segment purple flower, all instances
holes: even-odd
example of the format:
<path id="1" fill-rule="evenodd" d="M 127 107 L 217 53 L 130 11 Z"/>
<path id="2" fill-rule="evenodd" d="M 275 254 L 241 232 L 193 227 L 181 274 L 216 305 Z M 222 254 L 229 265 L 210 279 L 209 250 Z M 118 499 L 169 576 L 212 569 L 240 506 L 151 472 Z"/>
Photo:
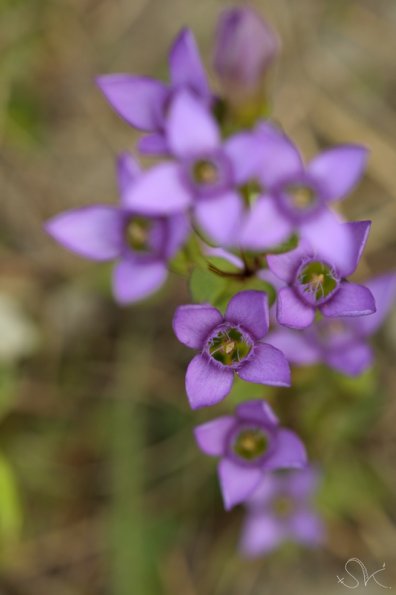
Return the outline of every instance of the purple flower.
<path id="1" fill-rule="evenodd" d="M 260 90 L 262 79 L 278 54 L 280 44 L 278 38 L 268 24 L 259 15 L 254 9 L 246 7 L 238 7 L 229 9 L 223 12 L 219 20 L 216 35 L 216 42 L 214 58 L 214 67 L 229 95 L 231 101 L 235 101 L 235 94 L 237 99 Z"/>
<path id="2" fill-rule="evenodd" d="M 124 304 L 139 301 L 157 290 L 167 279 L 167 263 L 175 254 L 185 240 L 189 231 L 189 225 L 183 214 L 177 214 L 169 217 L 152 215 L 144 216 L 128 207 L 125 202 L 125 194 L 141 175 L 137 164 L 130 155 L 124 154 L 118 160 L 118 179 L 121 197 L 120 206 L 95 205 L 67 211 L 56 216 L 46 223 L 46 230 L 56 240 L 70 250 L 90 259 L 99 261 L 118 260 L 113 273 L 113 292 L 118 302 Z"/>
<path id="3" fill-rule="evenodd" d="M 258 182 L 262 189 L 261 194 L 248 215 L 241 236 L 241 246 L 255 250 L 268 249 L 286 240 L 295 230 L 299 231 L 300 235 L 322 250 L 327 250 L 329 237 L 333 239 L 332 254 L 342 258 L 345 253 L 350 251 L 350 239 L 344 226 L 340 226 L 338 218 L 328 208 L 331 203 L 345 197 L 361 177 L 367 158 L 367 149 L 356 145 L 343 145 L 323 152 L 305 167 L 298 150 L 286 136 L 267 124 L 261 124 L 256 131 L 257 140 L 261 140 L 261 166 L 257 173 Z"/>
<path id="4" fill-rule="evenodd" d="M 266 474 L 250 499 L 246 502 L 247 508 L 247 516 L 242 535 L 240 546 L 241 551 L 245 556 L 252 557 L 268 554 L 287 540 L 313 547 L 320 545 L 324 538 L 324 527 L 319 515 L 313 510 L 312 499 L 317 489 L 318 479 L 318 472 L 310 466 L 301 470 L 288 472 L 287 475 L 272 473 Z"/>
<path id="5" fill-rule="evenodd" d="M 192 409 L 216 404 L 225 398 L 232 388 L 235 373 L 245 381 L 276 386 L 290 386 L 290 370 L 284 355 L 277 349 L 261 341 L 268 330 L 268 309 L 267 294 L 259 291 L 242 291 L 234 296 L 229 302 L 224 316 L 215 308 L 209 305 L 181 305 L 176 311 L 173 322 L 174 331 L 180 342 L 201 352 L 193 358 L 188 367 L 186 375 L 186 391 Z"/>
<path id="6" fill-rule="evenodd" d="M 363 286 L 345 281 L 345 277 L 353 273 L 357 266 L 367 238 L 371 223 L 366 221 L 343 224 L 347 229 L 351 239 L 351 251 L 344 255 L 344 260 L 331 258 L 331 250 L 333 246 L 333 238 L 327 237 L 328 247 L 324 256 L 322 250 L 313 250 L 310 244 L 302 240 L 297 248 L 287 253 L 267 256 L 267 262 L 272 272 L 287 283 L 287 287 L 282 288 L 278 294 L 277 307 L 277 319 L 279 323 L 290 328 L 301 329 L 309 326 L 313 322 L 316 310 L 320 311 L 325 317 L 336 318 L 347 316 L 355 317 L 375 313 L 375 302 L 370 290 Z"/>
<path id="7" fill-rule="evenodd" d="M 396 273 L 376 277 L 366 282 L 365 286 L 371 291 L 376 303 L 376 311 L 373 315 L 356 318 L 345 318 L 341 320 L 335 320 L 323 319 L 302 332 L 279 328 L 270 334 L 267 339 L 272 344 L 282 350 L 290 362 L 299 365 L 308 365 L 321 362 L 336 370 L 349 376 L 357 376 L 366 370 L 373 363 L 373 352 L 367 340 L 381 325 L 396 299 Z"/>
<path id="8" fill-rule="evenodd" d="M 307 462 L 307 455 L 303 444 L 294 432 L 280 427 L 277 418 L 268 404 L 264 401 L 257 400 L 244 402 L 237 407 L 235 415 L 222 416 L 195 428 L 195 435 L 198 446 L 206 455 L 221 457 L 218 468 L 219 479 L 225 507 L 227 510 L 251 497 L 267 472 L 277 469 L 296 468 L 303 468 Z"/>
<path id="9" fill-rule="evenodd" d="M 152 133 L 141 140 L 139 147 L 142 153 L 151 154 L 162 154 L 167 152 L 167 144 L 164 135 L 166 115 L 174 97 L 180 89 L 189 89 L 202 103 L 209 104 L 211 100 L 211 94 L 207 79 L 193 34 L 189 29 L 184 29 L 179 34 L 172 45 L 169 56 L 171 85 L 151 78 L 124 74 L 105 75 L 98 77 L 97 82 L 100 88 L 114 109 L 130 124 L 139 130 Z"/>
<path id="10" fill-rule="evenodd" d="M 214 118 L 204 106 L 190 92 L 182 91 L 177 96 L 170 107 L 166 125 L 166 137 L 171 154 L 177 159 L 176 163 L 161 164 L 148 171 L 130 190 L 126 199 L 130 207 L 149 214 L 153 211 L 167 214 L 193 207 L 194 219 L 210 238 L 224 246 L 236 243 L 243 211 L 243 201 L 237 190 L 252 174 L 257 167 L 257 155 L 253 148 L 257 143 L 254 135 L 247 133 L 238 134 L 222 143 L 220 131 Z"/>

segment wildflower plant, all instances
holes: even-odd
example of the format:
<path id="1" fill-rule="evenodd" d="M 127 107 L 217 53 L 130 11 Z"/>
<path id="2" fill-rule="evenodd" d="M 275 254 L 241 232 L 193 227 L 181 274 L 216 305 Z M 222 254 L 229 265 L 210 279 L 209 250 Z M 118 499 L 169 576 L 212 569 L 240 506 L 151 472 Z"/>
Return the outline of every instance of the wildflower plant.
<path id="1" fill-rule="evenodd" d="M 359 284 L 349 279 L 358 267 L 371 228 L 371 221 L 346 222 L 332 207 L 351 192 L 363 174 L 368 155 L 368 148 L 351 143 L 327 149 L 306 163 L 296 145 L 270 116 L 268 90 L 269 71 L 280 50 L 278 37 L 256 12 L 247 7 L 230 9 L 221 16 L 216 36 L 214 65 L 222 92 L 211 89 L 192 31 L 185 29 L 176 37 L 169 54 L 170 83 L 131 74 L 105 74 L 97 79 L 98 86 L 114 110 L 130 125 L 144 133 L 137 146 L 140 153 L 159 157 L 153 166 L 142 169 L 133 155 L 121 154 L 116 165 L 120 199 L 117 205 L 95 204 L 55 215 L 46 225 L 47 232 L 64 247 L 90 260 L 114 261 L 113 294 L 121 305 L 131 304 L 147 298 L 164 284 L 171 268 L 188 278 L 193 303 L 177 307 L 173 321 L 174 333 L 179 341 L 196 352 L 186 371 L 186 392 L 191 409 L 214 407 L 230 393 L 236 376 L 239 383 L 276 386 L 285 391 L 292 384 L 290 366 L 321 362 L 345 375 L 356 376 L 372 364 L 373 354 L 366 340 L 380 327 L 396 296 L 396 275 L 392 273 Z M 287 538 L 315 546 L 323 540 L 323 526 L 307 500 L 315 493 L 316 475 L 308 465 L 310 453 L 293 429 L 285 429 L 275 414 L 277 402 L 270 405 L 263 399 L 251 400 L 248 385 L 233 413 L 226 413 L 195 428 L 195 440 L 203 453 L 220 458 L 218 476 L 226 510 L 245 502 L 247 517 L 240 548 L 247 555 L 267 553 Z M 283 515 L 271 504 L 277 496 L 287 497 L 291 506 Z"/>

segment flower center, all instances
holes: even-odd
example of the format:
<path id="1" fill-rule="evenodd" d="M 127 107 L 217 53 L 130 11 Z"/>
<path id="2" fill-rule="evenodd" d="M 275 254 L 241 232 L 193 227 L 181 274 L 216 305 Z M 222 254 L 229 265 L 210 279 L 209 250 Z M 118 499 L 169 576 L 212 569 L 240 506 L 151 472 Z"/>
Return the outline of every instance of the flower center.
<path id="1" fill-rule="evenodd" d="M 195 183 L 206 186 L 207 185 L 214 185 L 219 179 L 219 174 L 218 167 L 214 163 L 207 159 L 200 159 L 194 163 L 192 172 L 194 181 Z"/>
<path id="2" fill-rule="evenodd" d="M 209 355 L 217 361 L 228 366 L 239 362 L 246 358 L 250 352 L 252 347 L 251 343 L 247 339 L 237 328 L 229 328 L 221 331 L 209 340 Z"/>
<path id="3" fill-rule="evenodd" d="M 315 204 L 316 200 L 316 194 L 310 187 L 302 185 L 293 184 L 288 186 L 286 190 L 287 197 L 290 204 L 294 208 L 299 211 L 304 211 L 309 209 Z"/>
<path id="4" fill-rule="evenodd" d="M 286 496 L 279 496 L 273 501 L 272 506 L 273 511 L 275 515 L 279 518 L 285 518 L 289 517 L 292 513 L 294 508 L 294 502 L 290 497 Z"/>
<path id="5" fill-rule="evenodd" d="M 128 246 L 138 252 L 147 252 L 150 248 L 150 234 L 152 227 L 152 222 L 150 219 L 143 217 L 133 217 L 127 224 L 125 230 L 125 238 Z"/>
<path id="6" fill-rule="evenodd" d="M 333 269 L 328 265 L 320 261 L 312 261 L 303 266 L 298 275 L 298 282 L 303 294 L 310 299 L 310 301 L 318 302 L 325 299 L 337 288 L 338 284 L 337 278 Z"/>
<path id="7" fill-rule="evenodd" d="M 262 430 L 258 428 L 251 428 L 241 430 L 235 439 L 233 446 L 233 449 L 236 455 L 247 461 L 252 461 L 262 456 L 268 449 L 269 442 L 267 434 Z"/>

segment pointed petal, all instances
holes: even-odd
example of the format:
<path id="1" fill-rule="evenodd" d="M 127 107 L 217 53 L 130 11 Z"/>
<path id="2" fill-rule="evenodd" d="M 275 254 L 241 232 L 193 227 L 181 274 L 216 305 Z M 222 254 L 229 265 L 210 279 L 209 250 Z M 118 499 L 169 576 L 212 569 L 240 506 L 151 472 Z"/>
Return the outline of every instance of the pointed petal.
<path id="1" fill-rule="evenodd" d="M 235 418 L 231 416 L 223 416 L 196 427 L 194 433 L 199 448 L 206 454 L 210 456 L 223 456 L 226 450 L 226 439 L 229 433 L 235 424 Z"/>
<path id="2" fill-rule="evenodd" d="M 357 342 L 337 351 L 325 353 L 325 361 L 329 366 L 346 375 L 354 377 L 361 374 L 372 365 L 374 357 L 371 347 L 363 342 Z"/>
<path id="3" fill-rule="evenodd" d="M 161 126 L 163 119 L 163 108 L 168 92 L 165 85 L 153 79 L 122 74 L 115 74 L 111 75 L 104 75 L 97 78 L 97 84 L 115 111 L 130 124 L 136 128 L 143 131 L 155 131 Z"/>
<path id="4" fill-rule="evenodd" d="M 344 259 L 344 261 L 339 263 L 338 268 L 341 275 L 345 277 L 351 274 L 356 270 L 367 241 L 371 226 L 371 221 L 356 221 L 345 223 L 342 225 L 347 229 L 351 239 L 351 244 L 349 257 Z"/>
<path id="5" fill-rule="evenodd" d="M 263 196 L 257 200 L 247 214 L 242 229 L 240 240 L 240 245 L 245 248 L 251 250 L 264 250 L 275 247 L 286 240 L 293 233 L 293 228 L 291 224 L 282 214 L 276 206 L 274 199 L 269 196 Z"/>
<path id="6" fill-rule="evenodd" d="M 318 347 L 306 337 L 304 333 L 285 328 L 283 329 L 279 328 L 266 337 L 266 342 L 282 351 L 290 363 L 301 365 L 308 365 L 319 362 L 321 358 L 321 353 Z"/>
<path id="7" fill-rule="evenodd" d="M 302 260 L 308 256 L 312 256 L 312 251 L 308 243 L 301 240 L 299 244 L 294 250 L 281 254 L 267 255 L 267 262 L 271 271 L 278 277 L 290 284 L 294 279 L 296 272 L 302 261 Z"/>
<path id="8" fill-rule="evenodd" d="M 116 299 L 120 304 L 127 304 L 136 302 L 142 300 L 156 291 L 162 286 L 167 277 L 167 269 L 164 263 L 160 262 L 155 262 L 147 264 L 136 263 L 123 260 L 115 266 L 113 273 L 113 292 Z"/>
<path id="9" fill-rule="evenodd" d="M 181 178 L 178 166 L 172 163 L 165 163 L 157 166 L 147 171 L 139 177 L 135 184 L 129 188 L 125 194 L 124 203 L 125 206 L 146 215 L 165 215 L 183 210 L 188 207 L 191 201 L 191 195 L 184 186 Z"/>
<path id="10" fill-rule="evenodd" d="M 167 133 L 167 138 L 170 149 L 177 157 L 185 157 L 197 155 L 211 151 L 217 148 L 220 143 L 220 134 L 216 122 L 206 107 L 190 93 L 186 91 L 181 91 L 174 99 L 170 107 L 168 119 L 166 127 Z"/>
<path id="11" fill-rule="evenodd" d="M 261 144 L 260 156 L 261 158 L 261 165 L 258 178 L 266 188 L 272 189 L 284 180 L 299 174 L 304 171 L 304 165 L 299 151 L 289 138 L 282 132 L 271 125 L 265 124 L 260 124 L 256 132 L 257 137 Z"/>
<path id="12" fill-rule="evenodd" d="M 121 198 L 121 202 L 123 203 L 126 191 L 135 181 L 139 177 L 141 170 L 137 161 L 133 157 L 130 153 L 124 152 L 119 155 L 117 161 L 117 178 L 119 191 Z"/>
<path id="13" fill-rule="evenodd" d="M 303 509 L 298 511 L 290 520 L 289 525 L 290 535 L 297 541 L 312 546 L 320 545 L 323 541 L 325 536 L 325 531 L 323 523 L 320 517 L 312 511 Z"/>
<path id="14" fill-rule="evenodd" d="M 376 311 L 375 301 L 369 289 L 363 286 L 354 283 L 342 282 L 338 290 L 331 299 L 320 307 L 322 314 L 327 317 L 359 316 L 370 315 Z"/>
<path id="15" fill-rule="evenodd" d="M 262 421 L 268 426 L 278 426 L 278 419 L 270 406 L 266 401 L 260 400 L 245 401 L 236 407 L 237 416 L 241 419 Z"/>
<path id="16" fill-rule="evenodd" d="M 362 176 L 366 163 L 368 155 L 368 150 L 364 147 L 356 145 L 343 145 L 321 153 L 308 166 L 308 171 L 319 184 L 322 197 L 329 200 L 337 200 L 342 198 L 352 190 Z"/>
<path id="17" fill-rule="evenodd" d="M 247 557 L 257 557 L 261 555 L 265 555 L 276 549 L 284 540 L 287 536 L 285 532 L 284 527 L 274 516 L 268 513 L 255 513 L 248 516 L 242 531 L 242 535 L 240 545 L 240 550 L 243 555 Z"/>
<path id="18" fill-rule="evenodd" d="M 285 287 L 278 293 L 277 310 L 277 319 L 280 324 L 295 329 L 303 329 L 311 325 L 314 319 L 316 309 L 306 304 L 297 296 L 292 288 Z"/>
<path id="19" fill-rule="evenodd" d="M 82 256 L 92 260 L 105 261 L 116 258 L 122 250 L 122 240 L 123 226 L 122 215 L 119 208 L 97 205 L 68 211 L 58 215 L 46 222 L 45 229 L 53 238 L 68 249 Z"/>
<path id="20" fill-rule="evenodd" d="M 137 141 L 137 147 L 142 155 L 159 156 L 167 156 L 169 153 L 169 148 L 166 139 L 164 135 L 160 133 L 156 134 L 152 134 L 145 136 L 141 138 Z"/>
<path id="21" fill-rule="evenodd" d="M 260 170 L 261 162 L 260 150 L 263 142 L 258 140 L 257 135 L 250 133 L 239 133 L 226 140 L 224 144 L 224 151 L 231 161 L 233 168 L 234 182 L 239 185 L 244 183 L 251 178 L 256 178 Z"/>
<path id="22" fill-rule="evenodd" d="M 227 321 L 239 324 L 257 340 L 263 338 L 268 331 L 269 323 L 269 317 L 268 298 L 265 292 L 250 290 L 246 290 L 238 293 L 232 297 L 228 304 L 225 314 L 225 318 Z"/>
<path id="23" fill-rule="evenodd" d="M 229 459 L 224 459 L 219 462 L 218 471 L 220 483 L 225 509 L 229 510 L 236 505 L 245 501 L 253 492 L 258 485 L 262 477 L 262 473 L 260 469 L 243 467 L 238 465 Z"/>
<path id="24" fill-rule="evenodd" d="M 201 98 L 209 99 L 211 94 L 207 78 L 194 36 L 190 29 L 183 29 L 176 38 L 171 49 L 169 59 L 171 80 L 174 87 L 188 87 L 196 92 Z"/>
<path id="25" fill-rule="evenodd" d="M 195 305 L 182 305 L 177 308 L 173 320 L 173 329 L 178 340 L 182 343 L 191 348 L 198 349 L 202 349 L 208 336 L 215 327 L 223 322 L 222 314 L 215 308 L 209 305 L 193 304 Z"/>
<path id="26" fill-rule="evenodd" d="M 283 353 L 271 345 L 258 343 L 255 347 L 253 357 L 241 366 L 237 372 L 239 377 L 246 381 L 273 386 L 290 386 L 291 382 L 290 375 L 290 367 Z"/>
<path id="27" fill-rule="evenodd" d="M 307 462 L 307 454 L 304 445 L 298 436 L 294 432 L 284 429 L 280 429 L 276 439 L 276 446 L 274 451 L 264 463 L 262 468 L 265 470 L 270 470 L 292 468 L 302 468 L 306 466 Z"/>
<path id="28" fill-rule="evenodd" d="M 225 246 L 234 246 L 238 244 L 238 238 L 241 218 L 243 211 L 243 206 L 239 195 L 233 192 L 229 192 L 220 196 L 204 200 L 200 200 L 195 203 L 195 219 L 204 232 L 215 242 Z"/>
<path id="29" fill-rule="evenodd" d="M 392 273 L 379 276 L 365 282 L 365 286 L 369 289 L 374 297 L 376 305 L 376 312 L 372 315 L 363 317 L 359 319 L 349 321 L 356 330 L 357 334 L 367 336 L 371 335 L 381 326 L 391 309 L 395 305 L 396 297 L 396 274 Z"/>
<path id="30" fill-rule="evenodd" d="M 214 405 L 224 399 L 231 390 L 234 378 L 233 370 L 218 367 L 201 355 L 197 355 L 192 360 L 187 368 L 186 379 L 186 392 L 192 409 Z"/>

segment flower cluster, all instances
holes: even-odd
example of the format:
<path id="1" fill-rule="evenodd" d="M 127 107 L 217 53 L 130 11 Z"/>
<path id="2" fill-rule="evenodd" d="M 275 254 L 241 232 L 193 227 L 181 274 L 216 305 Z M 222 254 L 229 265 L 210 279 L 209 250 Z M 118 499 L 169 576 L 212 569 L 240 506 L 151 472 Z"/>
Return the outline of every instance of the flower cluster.
<path id="1" fill-rule="evenodd" d="M 230 292 L 225 284 L 221 304 L 203 302 L 178 307 L 172 324 L 178 341 L 197 351 L 186 371 L 186 391 L 192 409 L 216 405 L 230 393 L 235 377 L 247 382 L 280 387 L 291 386 L 290 365 L 322 362 L 348 375 L 360 374 L 372 361 L 372 353 L 366 339 L 380 326 L 396 295 L 396 276 L 392 274 L 373 279 L 362 285 L 348 279 L 356 270 L 368 237 L 371 221 L 344 222 L 332 206 L 346 197 L 360 181 L 368 155 L 367 148 L 351 143 L 327 149 L 305 163 L 298 148 L 277 124 L 262 115 L 267 104 L 263 82 L 279 51 L 279 39 L 251 8 L 239 8 L 226 11 L 221 17 L 217 32 L 214 64 L 222 89 L 221 95 L 211 90 L 193 34 L 186 28 L 177 37 L 169 52 L 170 83 L 131 74 L 101 75 L 96 82 L 111 106 L 128 124 L 144 133 L 137 146 L 141 154 L 159 157 L 153 166 L 143 171 L 131 154 L 121 154 L 117 166 L 120 201 L 117 206 L 97 204 L 57 215 L 45 224 L 48 233 L 65 247 L 89 259 L 100 261 L 115 260 L 112 291 L 119 304 L 135 303 L 161 288 L 176 257 L 182 253 L 189 273 L 206 262 L 211 273 L 223 280 L 239 280 L 239 290 Z M 268 550 L 288 536 L 307 543 L 318 543 L 323 529 L 304 501 L 313 490 L 314 482 L 304 445 L 294 432 L 282 428 L 270 406 L 262 400 L 239 403 L 233 415 L 224 415 L 197 427 L 195 435 L 199 448 L 208 455 L 220 457 L 218 472 L 226 509 L 246 501 L 249 514 L 241 545 L 248 555 Z M 271 501 L 282 494 L 295 501 L 291 510 L 276 521 Z M 214 255 L 227 267 L 213 266 L 210 260 Z M 295 469 L 286 476 L 275 475 L 278 469 Z M 263 283 L 260 289 L 249 286 L 253 278 Z"/>

